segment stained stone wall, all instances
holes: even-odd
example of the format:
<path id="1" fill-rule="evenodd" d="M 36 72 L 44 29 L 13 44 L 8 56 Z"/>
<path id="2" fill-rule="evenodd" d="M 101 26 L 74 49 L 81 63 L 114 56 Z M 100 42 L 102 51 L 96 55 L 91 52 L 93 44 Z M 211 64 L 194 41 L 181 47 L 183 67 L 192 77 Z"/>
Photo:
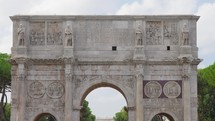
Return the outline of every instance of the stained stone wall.
<path id="1" fill-rule="evenodd" d="M 197 112 L 197 66 L 201 60 L 198 57 L 198 49 L 196 45 L 196 23 L 199 17 L 192 15 L 187 15 L 149 16 L 32 16 L 16 15 L 10 17 L 13 22 L 13 38 L 12 57 L 11 61 L 12 65 L 12 108 L 11 121 L 35 121 L 40 116 L 44 114 L 51 114 L 59 121 L 79 121 L 82 102 L 89 93 L 93 90 L 100 87 L 110 87 L 119 91 L 126 98 L 129 118 L 129 121 L 150 121 L 156 114 L 163 113 L 172 116 L 175 121 L 197 121 L 198 117 Z"/>

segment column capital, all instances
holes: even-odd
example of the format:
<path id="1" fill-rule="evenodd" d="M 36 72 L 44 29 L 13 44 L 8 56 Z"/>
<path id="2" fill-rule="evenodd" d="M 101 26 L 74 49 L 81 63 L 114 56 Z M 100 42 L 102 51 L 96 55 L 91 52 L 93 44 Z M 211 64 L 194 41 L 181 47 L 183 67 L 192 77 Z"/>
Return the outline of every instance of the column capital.
<path id="1" fill-rule="evenodd" d="M 74 58 L 70 57 L 72 58 L 63 58 L 64 63 L 67 64 L 73 64 L 75 62 Z"/>

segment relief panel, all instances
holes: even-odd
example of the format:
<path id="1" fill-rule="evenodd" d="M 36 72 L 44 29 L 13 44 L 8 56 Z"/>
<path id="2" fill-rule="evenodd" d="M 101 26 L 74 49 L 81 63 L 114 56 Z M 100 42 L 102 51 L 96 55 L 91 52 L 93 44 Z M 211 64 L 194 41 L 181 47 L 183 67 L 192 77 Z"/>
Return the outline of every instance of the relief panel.
<path id="1" fill-rule="evenodd" d="M 163 44 L 162 40 L 162 36 L 161 32 L 162 32 L 161 26 L 162 28 L 161 23 L 161 21 L 150 21 L 146 22 L 146 44 L 149 45 L 159 45 Z"/>
<path id="2" fill-rule="evenodd" d="M 45 45 L 45 22 L 40 22 L 42 23 L 36 22 L 34 23 L 30 23 L 30 36 L 29 41 L 30 39 L 30 45 L 39 46 Z"/>
<path id="3" fill-rule="evenodd" d="M 178 23 L 176 22 L 168 22 L 164 21 L 163 26 L 163 33 L 164 41 L 169 41 L 169 44 L 172 45 L 178 45 L 179 43 L 179 38 L 178 31 L 179 33 L 178 28 Z"/>
<path id="4" fill-rule="evenodd" d="M 48 22 L 47 25 L 47 45 L 61 45 L 63 44 L 62 37 L 62 23 L 54 22 Z"/>

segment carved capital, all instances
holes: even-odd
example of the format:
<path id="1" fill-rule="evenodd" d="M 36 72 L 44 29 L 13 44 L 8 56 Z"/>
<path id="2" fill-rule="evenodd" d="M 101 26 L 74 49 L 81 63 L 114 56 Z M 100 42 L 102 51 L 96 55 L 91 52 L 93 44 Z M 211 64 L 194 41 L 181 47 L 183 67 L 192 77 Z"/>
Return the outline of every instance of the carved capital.
<path id="1" fill-rule="evenodd" d="M 20 57 L 18 58 L 14 58 L 10 59 L 10 63 L 15 65 L 16 64 L 26 64 L 28 60 L 29 59 L 24 57 Z"/>
<path id="2" fill-rule="evenodd" d="M 26 79 L 26 75 L 24 74 L 19 74 L 18 76 L 18 80 L 21 81 L 25 81 Z"/>
<path id="3" fill-rule="evenodd" d="M 136 78 L 137 80 L 141 80 L 141 82 L 144 78 L 144 75 L 140 73 L 138 74 L 136 74 Z"/>
<path id="4" fill-rule="evenodd" d="M 193 57 L 189 56 L 182 56 L 184 57 L 179 57 L 178 59 L 181 64 L 189 64 L 195 59 Z"/>
<path id="5" fill-rule="evenodd" d="M 63 58 L 64 63 L 67 64 L 73 64 L 74 62 L 74 58 Z"/>
<path id="6" fill-rule="evenodd" d="M 190 78 L 190 74 L 182 74 L 182 79 L 184 80 L 188 80 Z"/>

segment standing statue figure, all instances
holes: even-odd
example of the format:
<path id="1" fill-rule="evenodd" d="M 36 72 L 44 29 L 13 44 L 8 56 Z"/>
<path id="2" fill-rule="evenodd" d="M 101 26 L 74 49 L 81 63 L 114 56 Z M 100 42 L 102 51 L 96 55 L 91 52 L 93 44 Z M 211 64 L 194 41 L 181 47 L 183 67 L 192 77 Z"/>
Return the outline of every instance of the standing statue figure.
<path id="1" fill-rule="evenodd" d="M 69 25 L 67 25 L 65 29 L 65 40 L 67 44 L 65 45 L 70 46 L 72 46 L 72 40 L 73 42 L 72 38 L 73 40 L 72 35 L 72 31 Z"/>
<path id="2" fill-rule="evenodd" d="M 25 29 L 22 24 L 20 24 L 17 30 L 18 36 L 19 46 L 24 46 L 24 39 Z"/>
<path id="3" fill-rule="evenodd" d="M 182 31 L 182 45 L 189 45 L 189 31 L 188 27 L 186 23 L 184 23 Z"/>
<path id="4" fill-rule="evenodd" d="M 142 46 L 143 44 L 142 35 L 141 26 L 139 24 L 138 27 L 136 31 L 136 43 L 138 46 Z"/>

